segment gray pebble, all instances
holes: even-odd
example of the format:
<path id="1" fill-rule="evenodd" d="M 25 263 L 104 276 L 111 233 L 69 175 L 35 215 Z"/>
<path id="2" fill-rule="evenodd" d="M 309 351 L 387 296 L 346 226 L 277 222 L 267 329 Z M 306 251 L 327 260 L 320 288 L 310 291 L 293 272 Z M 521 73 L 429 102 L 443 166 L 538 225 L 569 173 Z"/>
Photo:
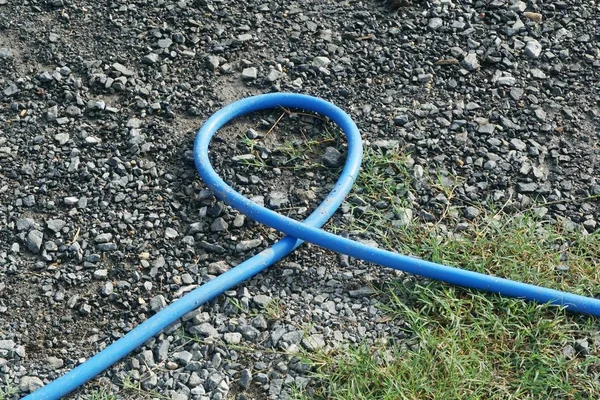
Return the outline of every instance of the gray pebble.
<path id="1" fill-rule="evenodd" d="M 204 230 L 205 225 L 201 222 L 196 222 L 189 225 L 188 235 L 193 235 Z"/>
<path id="2" fill-rule="evenodd" d="M 394 118 L 394 123 L 399 126 L 403 126 L 407 124 L 410 120 L 409 116 L 406 114 L 401 114 L 395 117 Z M 376 142 L 384 142 L 380 140 Z"/>
<path id="3" fill-rule="evenodd" d="M 307 350 L 312 351 L 318 350 L 326 346 L 326 344 L 322 334 L 316 334 L 303 338 L 302 340 L 302 344 Z"/>
<path id="4" fill-rule="evenodd" d="M 195 244 L 195 240 L 193 236 L 185 236 L 181 239 L 181 243 L 187 246 L 193 247 Z"/>
<path id="5" fill-rule="evenodd" d="M 100 243 L 102 244 L 98 244 L 96 247 L 98 251 L 104 251 L 106 252 L 113 251 L 117 250 L 117 245 L 114 243 Z"/>
<path id="6" fill-rule="evenodd" d="M 283 77 L 283 73 L 275 69 L 270 69 L 270 70 L 267 76 L 267 80 L 270 82 L 275 82 L 282 78 Z"/>
<path id="7" fill-rule="evenodd" d="M 336 148 L 332 147 L 327 147 L 321 159 L 323 163 L 326 167 L 337 167 L 342 165 L 344 161 L 344 157 Z"/>
<path id="8" fill-rule="evenodd" d="M 289 332 L 282 335 L 281 340 L 282 341 L 289 344 L 299 344 L 303 337 L 303 332 L 301 331 L 291 331 L 293 332 Z"/>
<path id="9" fill-rule="evenodd" d="M 102 141 L 101 139 L 94 136 L 88 136 L 85 138 L 85 142 L 91 145 L 93 145 L 101 143 Z"/>
<path id="10" fill-rule="evenodd" d="M 156 360 L 159 362 L 165 361 L 168 357 L 170 342 L 167 340 L 160 340 L 156 349 Z"/>
<path id="11" fill-rule="evenodd" d="M 247 81 L 256 79 L 258 75 L 258 71 L 257 68 L 253 67 L 248 67 L 250 68 L 245 68 L 242 72 L 241 77 L 242 79 Z"/>
<path id="12" fill-rule="evenodd" d="M 588 355 L 590 353 L 589 344 L 588 340 L 586 338 L 582 338 L 575 341 L 573 347 L 579 352 L 584 355 Z"/>
<path id="13" fill-rule="evenodd" d="M 210 323 L 206 322 L 196 326 L 193 326 L 190 330 L 191 333 L 200 335 L 202 337 L 206 337 L 211 338 L 220 336 L 218 332 Z"/>
<path id="14" fill-rule="evenodd" d="M 233 225 L 235 228 L 239 228 L 243 226 L 245 221 L 245 215 L 243 214 L 237 214 L 234 219 L 233 224 Z"/>
<path id="15" fill-rule="evenodd" d="M 540 121 L 544 122 L 546 119 L 547 115 L 545 111 L 541 108 L 536 108 L 534 111 L 534 113 L 537 119 Z"/>
<path id="16" fill-rule="evenodd" d="M 20 218 L 17 222 L 17 230 L 20 231 L 28 230 L 31 228 L 35 227 L 35 222 L 33 219 L 29 218 Z"/>
<path id="17" fill-rule="evenodd" d="M 208 267 L 208 272 L 209 274 L 218 275 L 222 274 L 230 270 L 230 265 L 225 261 L 219 261 L 211 263 L 210 263 Z"/>
<path id="18" fill-rule="evenodd" d="M 119 63 L 114 63 L 112 66 L 114 70 L 115 70 L 125 76 L 131 76 L 135 75 L 135 72 L 129 69 L 123 65 Z"/>
<path id="19" fill-rule="evenodd" d="M 37 230 L 33 230 L 28 233 L 27 238 L 26 245 L 29 251 L 36 254 L 40 252 L 43 240 L 43 233 Z"/>
<path id="20" fill-rule="evenodd" d="M 206 64 L 208 68 L 212 71 L 216 71 L 219 67 L 220 63 L 220 59 L 218 56 L 210 55 L 207 58 Z"/>
<path id="21" fill-rule="evenodd" d="M 113 282 L 106 282 L 101 290 L 102 295 L 107 296 L 108 296 L 114 292 L 114 285 L 111 283 Z"/>
<path id="22" fill-rule="evenodd" d="M 163 309 L 167 304 L 165 299 L 163 295 L 157 295 L 150 300 L 150 306 L 152 310 L 152 311 L 157 312 Z"/>
<path id="23" fill-rule="evenodd" d="M 593 219 L 588 219 L 583 222 L 583 226 L 588 232 L 592 232 L 595 231 L 597 224 L 597 222 Z"/>
<path id="24" fill-rule="evenodd" d="M 242 161 L 250 161 L 255 159 L 256 157 L 252 154 L 243 154 L 245 155 L 240 155 L 232 157 L 232 160 L 237 162 Z"/>
<path id="25" fill-rule="evenodd" d="M 331 62 L 332 61 L 328 58 L 323 56 L 318 56 L 313 59 L 312 65 L 318 68 L 319 67 L 327 67 Z"/>
<path id="26" fill-rule="evenodd" d="M 246 131 L 246 136 L 250 139 L 256 139 L 260 136 L 258 132 L 254 129 L 251 128 Z"/>
<path id="27" fill-rule="evenodd" d="M 256 374 L 255 380 L 260 383 L 263 384 L 265 384 L 269 382 L 269 378 L 267 374 L 261 372 L 261 373 Z"/>
<path id="28" fill-rule="evenodd" d="M 376 292 L 375 291 L 372 287 L 368 286 L 364 286 L 359 289 L 349 291 L 350 298 L 351 297 L 356 298 L 360 298 L 367 297 L 372 295 Z"/>
<path id="29" fill-rule="evenodd" d="M 9 84 L 4 90 L 3 92 L 6 97 L 8 97 L 12 96 L 16 94 L 20 91 L 16 84 Z"/>
<path id="30" fill-rule="evenodd" d="M 69 105 L 65 110 L 66 114 L 72 117 L 76 117 L 81 116 L 82 112 L 80 111 L 82 110 L 77 107 L 73 105 Z"/>
<path id="31" fill-rule="evenodd" d="M 443 26 L 443 20 L 440 18 L 439 18 L 435 17 L 437 18 L 432 18 L 429 20 L 428 27 L 433 30 L 437 30 Z"/>
<path id="32" fill-rule="evenodd" d="M 252 300 L 253 300 L 254 303 L 261 307 L 265 307 L 272 301 L 271 297 L 261 294 L 257 295 L 255 295 Z"/>
<path id="33" fill-rule="evenodd" d="M 286 192 L 274 191 L 270 193 L 268 200 L 268 204 L 271 208 L 275 209 L 279 209 L 284 207 L 288 205 L 289 204 L 289 200 Z"/>
<path id="34" fill-rule="evenodd" d="M 219 372 L 214 372 L 209 376 L 207 380 L 206 385 L 209 390 L 214 390 L 218 387 L 224 379 L 223 375 Z"/>
<path id="35" fill-rule="evenodd" d="M 190 376 L 189 381 L 188 379 L 187 385 L 192 388 L 194 388 L 204 383 L 204 379 L 203 379 L 195 372 L 193 372 Z"/>
<path id="36" fill-rule="evenodd" d="M 252 325 L 253 327 L 258 329 L 265 330 L 269 327 L 265 318 L 262 314 L 258 314 L 252 321 Z"/>
<path id="37" fill-rule="evenodd" d="M 64 145 L 65 144 L 69 141 L 70 137 L 71 136 L 67 133 L 58 133 L 60 134 L 56 134 L 54 138 L 60 145 Z"/>
<path id="38" fill-rule="evenodd" d="M 411 222 L 413 218 L 413 213 L 412 209 L 406 208 L 398 208 L 396 211 L 396 217 L 398 218 L 396 224 L 400 227 L 404 227 L 408 226 Z"/>
<path id="39" fill-rule="evenodd" d="M 541 70 L 537 68 L 535 68 L 530 70 L 531 76 L 536 79 L 546 79 L 547 77 L 547 75 Z"/>
<path id="40" fill-rule="evenodd" d="M 192 360 L 193 356 L 190 352 L 183 350 L 185 351 L 176 352 L 172 354 L 172 359 L 177 362 L 181 365 L 186 365 Z"/>
<path id="41" fill-rule="evenodd" d="M 225 342 L 231 345 L 236 345 L 240 343 L 242 338 L 242 337 L 241 333 L 235 332 L 229 332 L 224 334 L 224 338 L 223 338 Z"/>
<path id="42" fill-rule="evenodd" d="M 395 150 L 399 149 L 400 144 L 398 140 L 376 140 L 371 143 L 371 145 L 374 149 Z M 408 116 L 406 116 L 406 122 L 404 122 L 404 124 L 408 122 Z M 397 120 L 396 119 L 401 117 L 396 117 L 395 121 Z"/>
<path id="43" fill-rule="evenodd" d="M 520 88 L 512 88 L 510 91 L 510 96 L 516 101 L 520 100 L 524 93 L 524 90 Z"/>
<path id="44" fill-rule="evenodd" d="M 527 146 L 523 141 L 517 138 L 514 138 L 510 140 L 511 147 L 519 151 L 523 151 L 526 150 Z"/>
<path id="45" fill-rule="evenodd" d="M 94 278 L 99 280 L 104 279 L 108 276 L 108 270 L 106 269 L 99 269 L 95 271 L 94 272 Z"/>
<path id="46" fill-rule="evenodd" d="M 172 44 L 173 42 L 172 40 L 168 38 L 163 38 L 165 39 L 159 39 L 157 43 L 158 47 L 165 49 L 169 48 Z"/>
<path id="47" fill-rule="evenodd" d="M 277 344 L 285 333 L 287 333 L 287 329 L 283 326 L 279 326 L 279 327 L 272 331 L 270 335 L 273 346 L 277 345 Z"/>
<path id="48" fill-rule="evenodd" d="M 154 64 L 159 61 L 159 55 L 155 53 L 149 53 L 142 58 L 141 62 L 144 64 L 150 65 Z"/>
<path id="49" fill-rule="evenodd" d="M 280 394 L 282 389 L 283 383 L 283 379 L 273 379 L 270 381 L 269 388 L 269 397 L 272 399 L 280 399 Z"/>
<path id="50" fill-rule="evenodd" d="M 240 376 L 239 382 L 240 386 L 244 389 L 248 389 L 250 386 L 253 377 L 251 372 L 249 369 L 245 369 L 241 371 Z"/>
<path id="51" fill-rule="evenodd" d="M 2 47 L 0 49 L 0 59 L 9 59 L 13 58 L 13 54 L 10 48 Z"/>
<path id="52" fill-rule="evenodd" d="M 90 314 L 92 309 L 92 307 L 88 304 L 83 304 L 79 309 L 79 313 L 84 316 L 86 316 Z"/>
<path id="53" fill-rule="evenodd" d="M 535 183 L 518 183 L 517 185 L 517 189 L 519 193 L 532 193 L 536 191 L 538 187 L 539 186 Z"/>
<path id="54" fill-rule="evenodd" d="M 35 196 L 31 194 L 26 196 L 22 199 L 22 201 L 23 205 L 27 207 L 31 207 L 35 205 L 36 204 L 35 197 Z"/>
<path id="55" fill-rule="evenodd" d="M 8 339 L 10 340 L 0 340 L 0 350 L 12 350 L 16 347 L 16 343 L 12 340 Z"/>
<path id="56" fill-rule="evenodd" d="M 23 376 L 20 381 L 19 384 L 19 388 L 21 392 L 30 393 L 35 391 L 40 388 L 44 386 L 44 385 L 43 381 L 39 378 L 34 376 Z"/>
<path id="57" fill-rule="evenodd" d="M 63 200 L 64 204 L 68 206 L 72 206 L 77 204 L 79 200 L 79 198 L 71 196 L 63 198 Z"/>
<path id="58" fill-rule="evenodd" d="M 94 241 L 97 243 L 106 243 L 112 240 L 113 236 L 111 233 L 103 233 L 98 235 L 94 238 Z"/>
<path id="59" fill-rule="evenodd" d="M 529 41 L 528 41 L 525 48 L 525 53 L 528 57 L 536 59 L 539 58 L 540 55 L 542 51 L 542 46 L 537 40 L 533 39 Z"/>
<path id="60" fill-rule="evenodd" d="M 495 125 L 491 124 L 483 124 L 485 125 L 481 125 L 478 129 L 478 132 L 484 134 L 490 134 L 494 133 L 495 129 Z"/>
<path id="61" fill-rule="evenodd" d="M 126 124 L 126 127 L 132 129 L 137 129 L 141 127 L 142 123 L 142 122 L 140 119 L 136 118 L 130 118 Z"/>
<path id="62" fill-rule="evenodd" d="M 36 77 L 42 82 L 46 82 L 44 83 L 51 82 L 54 80 L 54 79 L 51 74 L 47 71 L 45 71 L 43 72 Z"/>
<path id="63" fill-rule="evenodd" d="M 465 217 L 469 219 L 473 219 L 479 216 L 480 214 L 480 210 L 474 207 L 470 206 L 465 209 Z"/>
<path id="64" fill-rule="evenodd" d="M 155 366 L 155 362 L 153 352 L 150 350 L 145 350 L 140 354 L 139 358 L 143 365 L 145 365 L 151 368 Z"/>
<path id="65" fill-rule="evenodd" d="M 511 76 L 501 76 L 496 81 L 498 85 L 508 86 L 512 86 L 516 84 L 516 78 L 515 78 Z"/>
<path id="66" fill-rule="evenodd" d="M 577 352 L 576 351 L 574 347 L 570 345 L 566 345 L 563 349 L 563 355 L 569 358 L 571 358 L 575 356 Z"/>
<path id="67" fill-rule="evenodd" d="M 210 228 L 212 232 L 220 232 L 225 231 L 227 230 L 229 226 L 228 224 L 223 218 L 219 217 L 220 218 L 217 218 L 211 223 Z"/>
<path id="68" fill-rule="evenodd" d="M 179 44 L 181 44 L 185 43 L 186 39 L 184 35 L 180 32 L 174 32 L 172 36 L 173 41 Z"/>
<path id="69" fill-rule="evenodd" d="M 165 230 L 165 238 L 169 239 L 173 239 L 178 237 L 179 235 L 179 233 L 174 229 L 170 227 L 167 227 Z"/>
<path id="70" fill-rule="evenodd" d="M 479 62 L 475 53 L 470 53 L 462 60 L 461 65 L 468 71 L 474 71 L 479 70 L 480 66 Z"/>
<path id="71" fill-rule="evenodd" d="M 421 179 L 424 175 L 424 168 L 420 165 L 415 165 L 413 169 L 413 176 L 417 179 Z"/>
<path id="72" fill-rule="evenodd" d="M 51 122 L 56 120 L 58 116 L 58 107 L 55 105 L 47 109 L 46 115 L 46 119 Z"/>
<path id="73" fill-rule="evenodd" d="M 164 257 L 163 256 L 159 256 L 152 264 L 153 267 L 156 268 L 161 268 L 165 266 L 167 262 L 166 262 Z"/>
<path id="74" fill-rule="evenodd" d="M 50 356 L 46 358 L 45 362 L 49 370 L 55 370 L 63 367 L 64 363 L 65 362 L 61 359 L 56 357 Z"/>
<path id="75" fill-rule="evenodd" d="M 58 232 L 66 225 L 66 221 L 65 221 L 61 219 L 51 219 L 46 222 L 47 227 L 54 232 Z"/>
<path id="76" fill-rule="evenodd" d="M 251 239 L 253 240 L 248 240 L 239 242 L 236 246 L 236 252 L 245 252 L 253 249 L 261 245 L 262 241 L 262 239 Z"/>
<path id="77" fill-rule="evenodd" d="M 570 269 L 570 267 L 566 265 L 562 264 L 556 267 L 556 271 L 557 271 L 561 273 L 565 273 L 569 271 Z"/>
<path id="78" fill-rule="evenodd" d="M 238 327 L 238 332 L 240 332 L 244 338 L 245 339 L 249 341 L 254 341 L 260 334 L 260 333 L 257 329 L 252 326 L 248 325 L 243 325 Z"/>

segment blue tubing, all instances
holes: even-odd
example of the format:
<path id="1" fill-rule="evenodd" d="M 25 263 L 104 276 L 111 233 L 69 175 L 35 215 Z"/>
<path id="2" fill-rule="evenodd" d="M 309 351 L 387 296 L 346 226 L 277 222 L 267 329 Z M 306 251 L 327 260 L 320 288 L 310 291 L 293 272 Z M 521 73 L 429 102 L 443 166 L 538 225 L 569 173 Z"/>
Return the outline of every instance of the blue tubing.
<path id="1" fill-rule="evenodd" d="M 172 324 L 184 315 L 229 289 L 250 278 L 286 256 L 305 241 L 370 262 L 452 284 L 517 298 L 563 306 L 570 311 L 600 316 L 600 300 L 447 266 L 371 247 L 324 231 L 320 228 L 335 212 L 349 192 L 358 174 L 362 158 L 362 143 L 358 128 L 348 115 L 339 108 L 323 100 L 305 95 L 285 93 L 277 93 L 256 96 L 240 100 L 223 108 L 210 117 L 197 134 L 194 145 L 194 158 L 196 167 L 202 178 L 217 197 L 249 217 L 286 234 L 282 239 L 269 248 L 201 286 L 162 310 L 132 330 L 126 335 L 76 368 L 24 398 L 25 400 L 58 399 L 76 389 L 121 359 Z M 280 106 L 309 110 L 328 117 L 342 129 L 346 136 L 348 144 L 348 153 L 346 163 L 340 177 L 331 192 L 306 220 L 299 222 L 258 205 L 239 194 L 219 177 L 211 166 L 209 158 L 209 144 L 213 136 L 223 125 L 240 116 L 256 111 L 274 108 Z"/>

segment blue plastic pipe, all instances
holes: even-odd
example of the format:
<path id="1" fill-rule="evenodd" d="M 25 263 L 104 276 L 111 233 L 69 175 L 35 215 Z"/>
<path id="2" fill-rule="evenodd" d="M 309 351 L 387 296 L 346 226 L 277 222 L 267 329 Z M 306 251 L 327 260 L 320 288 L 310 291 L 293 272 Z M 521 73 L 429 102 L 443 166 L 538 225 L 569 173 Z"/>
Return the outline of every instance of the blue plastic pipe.
<path id="1" fill-rule="evenodd" d="M 194 158 L 197 169 L 204 181 L 217 197 L 251 218 L 286 234 L 283 238 L 272 246 L 225 273 L 211 280 L 165 308 L 135 328 L 122 338 L 71 371 L 28 396 L 24 400 L 58 399 L 76 389 L 130 353 L 187 313 L 229 289 L 250 278 L 287 255 L 305 241 L 370 262 L 452 284 L 517 298 L 563 306 L 570 311 L 600 316 L 600 300 L 438 264 L 371 247 L 324 231 L 320 228 L 335 212 L 349 192 L 358 174 L 362 158 L 362 143 L 358 129 L 349 116 L 337 107 L 321 99 L 299 94 L 276 93 L 256 96 L 240 100 L 223 108 L 210 117 L 197 134 L 194 145 Z M 258 205 L 239 194 L 219 177 L 211 166 L 209 158 L 209 145 L 213 136 L 223 125 L 240 116 L 256 111 L 274 108 L 280 106 L 309 110 L 328 117 L 340 127 L 347 137 L 348 151 L 346 163 L 340 177 L 331 192 L 306 220 L 299 222 Z"/>

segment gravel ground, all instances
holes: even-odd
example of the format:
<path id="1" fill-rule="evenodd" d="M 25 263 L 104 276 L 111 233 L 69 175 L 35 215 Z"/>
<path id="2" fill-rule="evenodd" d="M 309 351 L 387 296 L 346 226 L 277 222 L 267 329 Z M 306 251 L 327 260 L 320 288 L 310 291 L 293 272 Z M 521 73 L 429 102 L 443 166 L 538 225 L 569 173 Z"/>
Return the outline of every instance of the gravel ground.
<path id="1" fill-rule="evenodd" d="M 68 371 L 191 288 L 224 271 L 276 240 L 279 234 L 245 219 L 213 198 L 197 176 L 190 158 L 194 132 L 213 111 L 236 99 L 270 91 L 294 91 L 323 97 L 347 110 L 359 125 L 367 146 L 400 147 L 411 153 L 410 174 L 438 176 L 441 182 L 457 182 L 451 199 L 426 179 L 416 185 L 408 201 L 416 222 L 436 222 L 450 202 L 457 210 L 451 217 L 459 225 L 477 217 L 479 203 L 515 210 L 537 206 L 545 218 L 562 221 L 567 228 L 595 232 L 599 217 L 598 142 L 600 127 L 600 6 L 594 0 L 508 2 L 504 1 L 439 0 L 404 6 L 393 13 L 379 1 L 281 0 L 230 2 L 218 0 L 79 2 L 64 0 L 0 1 L 0 386 L 17 388 L 15 399 Z M 284 399 L 296 388 L 311 388 L 307 367 L 295 356 L 302 347 L 308 351 L 365 341 L 403 339 L 400 325 L 382 320 L 368 285 L 392 279 L 397 274 L 342 257 L 307 245 L 282 263 L 189 315 L 71 398 L 80 398 L 99 384 L 114 388 L 126 378 L 132 385 L 174 399 Z M 332 184 L 339 155 L 329 148 L 322 162 L 331 168 L 287 169 L 275 145 L 324 129 L 301 115 L 287 116 L 268 134 L 280 111 L 246 117 L 221 132 L 214 152 L 217 169 L 247 195 L 300 219 Z M 238 140 L 240 136 L 263 137 L 264 146 L 252 151 Z M 361 206 L 385 209 L 390 204 L 364 202 Z M 344 208 L 336 224 L 341 228 L 350 208 Z M 240 165 L 252 153 L 261 163 Z M 376 234 L 357 238 L 377 242 Z"/>

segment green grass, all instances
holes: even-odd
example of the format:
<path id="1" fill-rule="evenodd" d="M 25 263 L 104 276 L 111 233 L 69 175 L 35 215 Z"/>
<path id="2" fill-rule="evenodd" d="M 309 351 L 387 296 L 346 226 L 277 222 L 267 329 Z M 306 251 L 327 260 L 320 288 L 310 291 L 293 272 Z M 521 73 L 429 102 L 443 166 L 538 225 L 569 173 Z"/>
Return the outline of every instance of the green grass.
<path id="1" fill-rule="evenodd" d="M 14 396 L 19 392 L 19 389 L 15 386 L 9 383 L 8 376 L 6 376 L 4 382 L 0 388 L 0 400 L 6 400 L 10 399 Z"/>
<path id="2" fill-rule="evenodd" d="M 284 312 L 285 310 L 285 304 L 278 298 L 273 298 L 266 304 L 264 308 L 265 316 L 268 320 L 279 320 Z"/>
<path id="3" fill-rule="evenodd" d="M 369 148 L 365 148 L 360 172 L 357 179 L 354 192 L 364 197 L 373 201 L 385 200 L 402 205 L 406 204 L 400 199 L 406 197 L 407 193 L 411 191 L 411 185 L 410 172 L 406 166 L 408 157 L 396 151 L 389 151 L 385 152 Z"/>
<path id="4" fill-rule="evenodd" d="M 87 396 L 87 400 L 118 400 L 118 397 L 114 394 L 110 393 L 104 389 L 97 389 L 93 391 Z"/>
<path id="5" fill-rule="evenodd" d="M 436 282 L 411 278 L 401 282 L 393 282 L 379 289 L 380 308 L 387 313 L 390 324 L 399 324 L 407 338 L 387 338 L 387 345 L 363 345 L 344 350 L 307 355 L 314 366 L 322 388 L 307 398 L 330 399 L 600 399 L 600 352 L 592 342 L 600 325 L 594 318 L 570 314 L 561 309 L 455 287 Z M 438 262 L 586 295 L 596 295 L 600 286 L 600 236 L 565 232 L 557 225 L 544 224 L 529 216 L 514 216 L 504 215 L 495 217 L 493 224 L 484 218 L 469 233 L 459 236 L 442 233 L 436 226 L 413 225 L 409 228 L 396 230 L 391 241 L 399 252 L 410 253 Z M 564 347 L 581 338 L 590 338 L 590 354 L 570 357 L 563 354 Z M 567 253 L 568 273 L 560 272 L 555 268 L 562 263 Z"/>

